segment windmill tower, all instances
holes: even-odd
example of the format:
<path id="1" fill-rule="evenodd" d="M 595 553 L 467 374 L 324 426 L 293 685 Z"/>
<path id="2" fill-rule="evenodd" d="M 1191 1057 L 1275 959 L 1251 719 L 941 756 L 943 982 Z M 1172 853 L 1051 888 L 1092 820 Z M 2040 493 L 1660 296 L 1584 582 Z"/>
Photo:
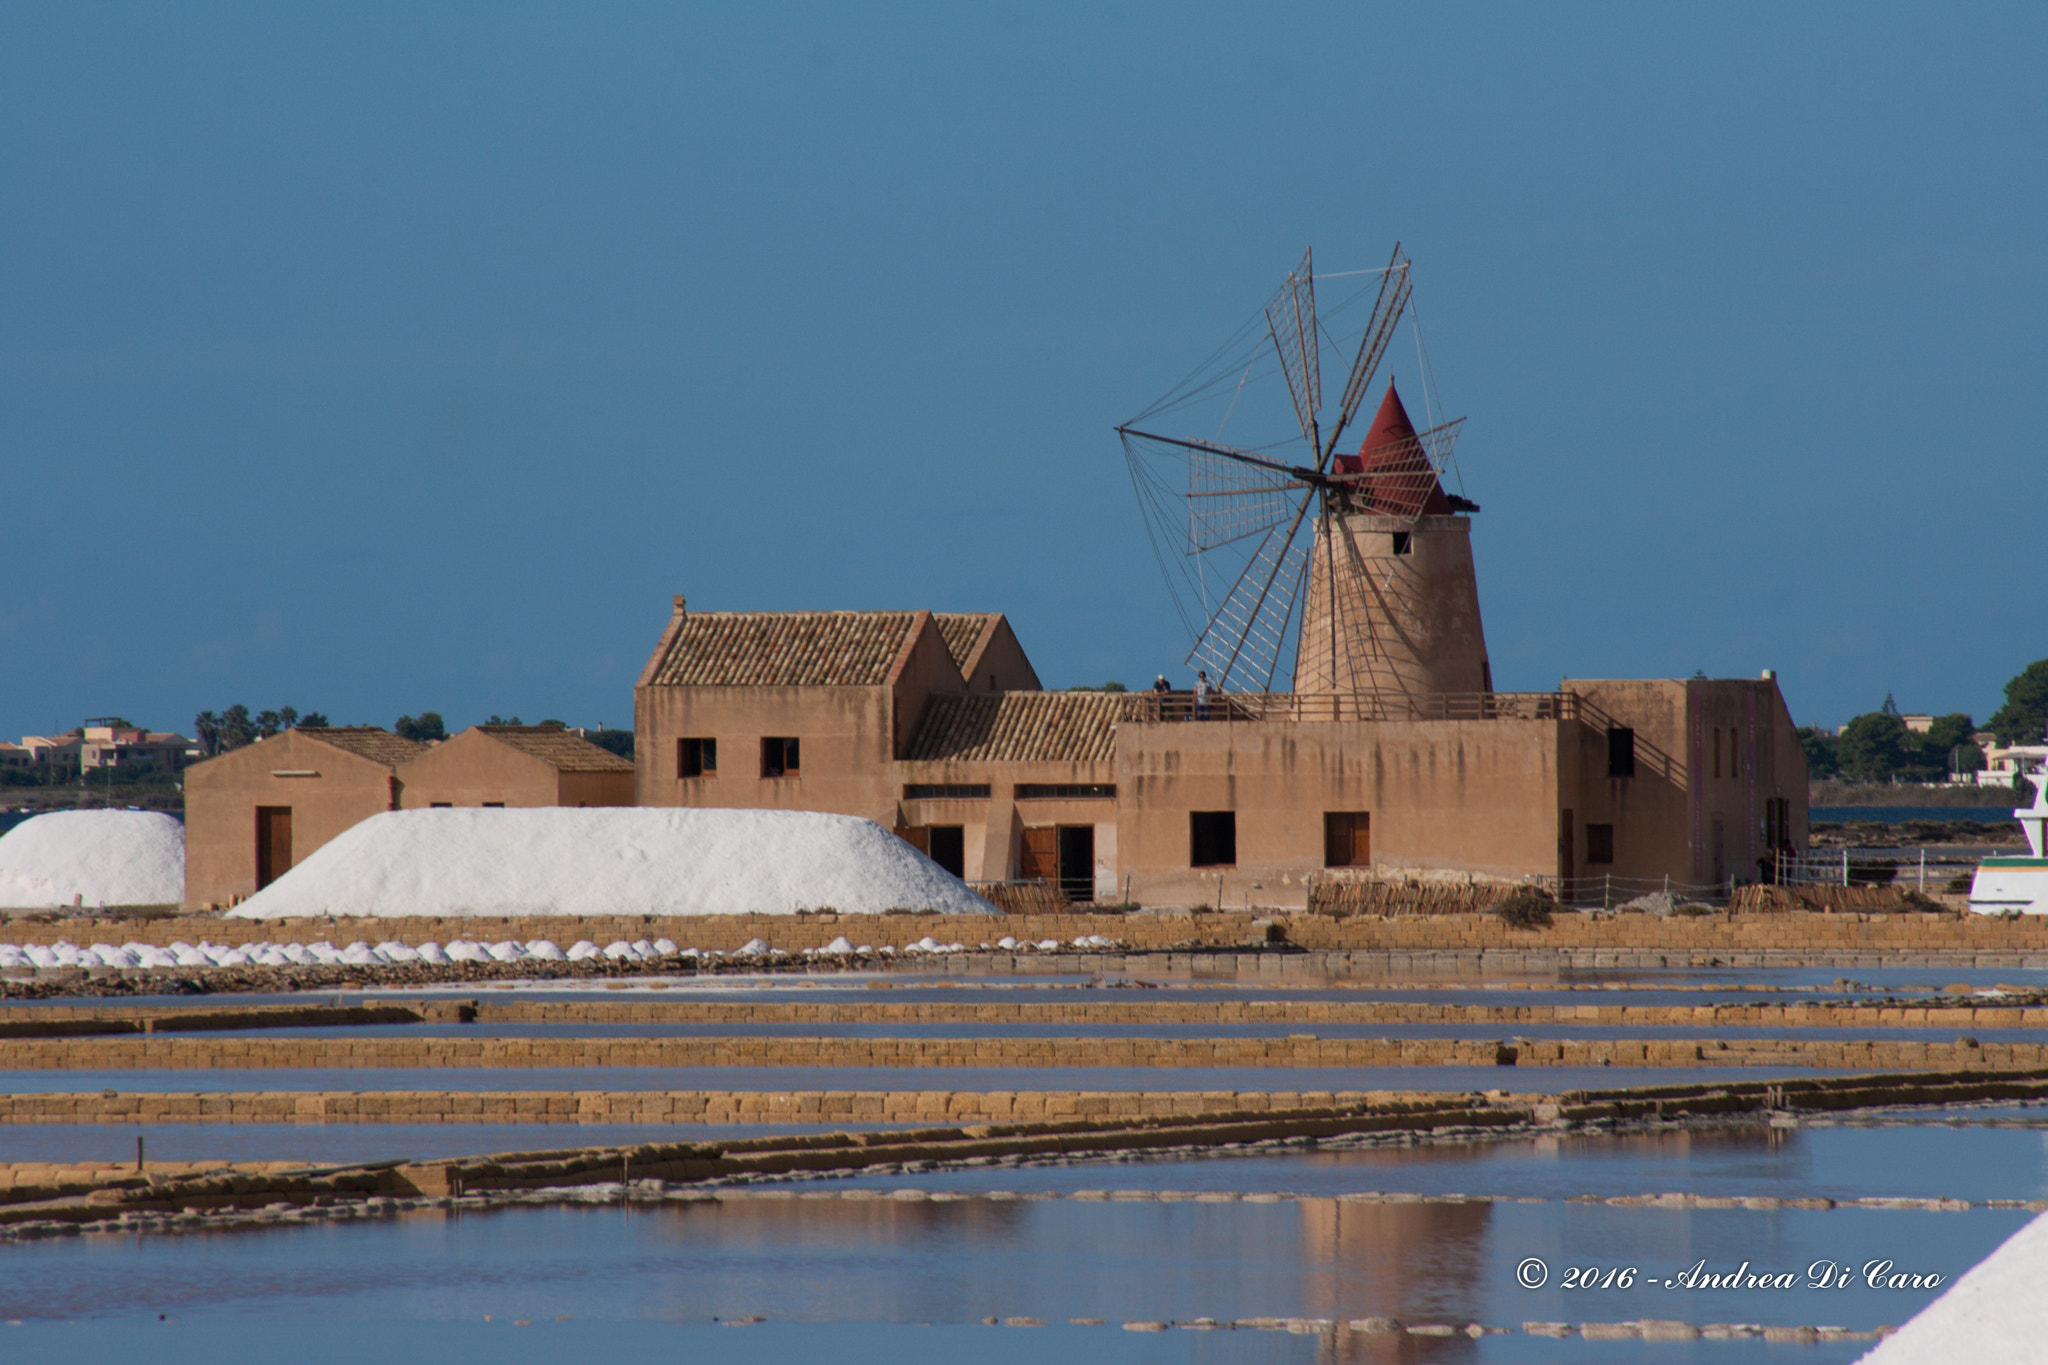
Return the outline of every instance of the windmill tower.
<path id="1" fill-rule="evenodd" d="M 1365 718 L 1456 713 L 1444 695 L 1491 692 L 1467 519 L 1479 506 L 1442 486 L 1462 418 L 1417 431 L 1391 381 L 1356 452 L 1338 453 L 1410 301 L 1409 263 L 1397 245 L 1386 269 L 1360 272 L 1368 281 L 1318 314 L 1312 257 L 1307 255 L 1264 309 L 1180 386 L 1118 430 L 1159 557 L 1194 642 L 1188 658 L 1208 670 L 1220 690 L 1270 693 L 1284 686 L 1317 701 L 1313 714 Z M 1355 335 L 1355 351 L 1329 431 L 1323 432 L 1321 354 L 1326 340 L 1344 346 Z M 1213 411 L 1215 437 L 1166 434 L 1139 426 L 1209 427 Z M 1354 334 L 1345 333 L 1369 296 L 1372 308 Z"/>

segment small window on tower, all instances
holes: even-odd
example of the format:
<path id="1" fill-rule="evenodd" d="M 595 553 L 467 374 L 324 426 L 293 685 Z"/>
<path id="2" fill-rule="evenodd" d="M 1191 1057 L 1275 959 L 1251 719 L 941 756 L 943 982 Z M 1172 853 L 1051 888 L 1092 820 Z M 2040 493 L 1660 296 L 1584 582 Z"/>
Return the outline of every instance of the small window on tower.
<path id="1" fill-rule="evenodd" d="M 1592 864 L 1612 864 L 1614 860 L 1614 826 L 1610 823 L 1588 823 L 1585 827 L 1587 846 L 1587 863 Z"/>
<path id="2" fill-rule="evenodd" d="M 1411 532 L 1402 531 L 1392 533 L 1392 553 L 1398 556 L 1411 554 Z"/>
<path id="3" fill-rule="evenodd" d="M 715 775 L 717 770 L 717 747 L 715 738 L 683 738 L 678 740 L 678 775 L 685 778 Z"/>

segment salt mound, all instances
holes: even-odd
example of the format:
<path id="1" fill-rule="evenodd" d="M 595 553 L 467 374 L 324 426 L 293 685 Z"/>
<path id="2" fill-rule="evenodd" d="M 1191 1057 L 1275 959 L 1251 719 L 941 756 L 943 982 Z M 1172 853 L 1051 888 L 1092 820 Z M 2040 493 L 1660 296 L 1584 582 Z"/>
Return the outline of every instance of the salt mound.
<path id="1" fill-rule="evenodd" d="M 175 817 L 160 813 L 120 810 L 81 810 L 49 813 L 31 818 L 0 838 L 0 906 L 16 908 L 86 905 L 162 905 L 182 902 L 184 891 L 184 827 Z"/>
<path id="2" fill-rule="evenodd" d="M 321 915 L 422 916 L 789 914 L 804 908 L 871 914 L 896 909 L 995 915 L 996 909 L 904 841 L 872 821 L 848 816 L 798 812 L 636 808 L 438 809 L 380 813 L 352 827 L 230 913 L 243 918 L 277 918 Z"/>
<path id="3" fill-rule="evenodd" d="M 1990 1365 L 2040 1361 L 2044 1336 L 2048 1338 L 2048 1300 L 2038 1289 L 2048 1270 L 2048 1214 L 2027 1224 L 1861 1360 L 1869 1365 L 1939 1365 L 1964 1360 Z M 1905 1264 L 1900 1270 L 1937 1270 L 1937 1265 Z"/>

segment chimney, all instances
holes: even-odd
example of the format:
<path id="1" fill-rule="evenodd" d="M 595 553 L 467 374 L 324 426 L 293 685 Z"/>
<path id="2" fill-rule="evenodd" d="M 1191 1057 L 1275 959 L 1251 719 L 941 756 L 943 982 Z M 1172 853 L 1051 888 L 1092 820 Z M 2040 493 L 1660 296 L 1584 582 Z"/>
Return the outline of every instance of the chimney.
<path id="1" fill-rule="evenodd" d="M 679 619 L 686 616 L 686 596 L 677 593 L 673 598 L 673 612 L 675 617 Z"/>

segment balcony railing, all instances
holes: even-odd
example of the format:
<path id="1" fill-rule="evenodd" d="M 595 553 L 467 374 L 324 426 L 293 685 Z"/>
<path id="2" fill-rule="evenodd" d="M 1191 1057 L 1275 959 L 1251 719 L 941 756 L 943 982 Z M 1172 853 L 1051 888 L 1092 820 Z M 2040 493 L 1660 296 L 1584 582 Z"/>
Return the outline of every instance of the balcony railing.
<path id="1" fill-rule="evenodd" d="M 1314 693 L 1216 693 L 1199 703 L 1190 692 L 1179 691 L 1162 694 L 1148 693 L 1127 697 L 1123 719 L 1142 721 L 1182 721 L 1220 723 L 1455 720 L 1466 721 L 1517 720 L 1579 720 L 1580 700 L 1575 693 L 1490 692 L 1417 694 L 1382 692 L 1342 694 Z"/>

